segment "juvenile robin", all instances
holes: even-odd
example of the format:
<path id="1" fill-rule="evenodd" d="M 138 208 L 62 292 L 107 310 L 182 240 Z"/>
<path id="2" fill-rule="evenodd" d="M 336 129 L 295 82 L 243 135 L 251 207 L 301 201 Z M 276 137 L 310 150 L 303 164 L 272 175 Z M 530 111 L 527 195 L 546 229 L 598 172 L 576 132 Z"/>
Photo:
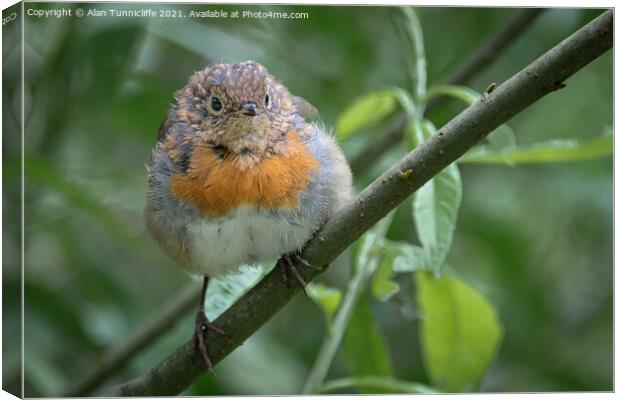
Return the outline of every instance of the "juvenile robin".
<path id="1" fill-rule="evenodd" d="M 222 331 L 207 320 L 204 310 L 204 301 L 210 277 L 218 277 L 235 270 L 240 266 L 276 260 L 285 277 L 293 275 L 303 288 L 305 283 L 297 267 L 309 264 L 299 256 L 300 249 L 326 221 L 352 195 L 351 172 L 338 145 L 322 124 L 304 121 L 317 110 L 302 98 L 293 95 L 263 66 L 251 60 L 235 64 L 217 64 L 197 72 L 190 77 L 188 84 L 175 94 L 176 102 L 169 111 L 160 128 L 157 141 L 148 165 L 149 181 L 145 212 L 147 227 L 163 249 L 185 270 L 204 277 L 198 310 L 195 321 L 194 342 L 207 368 L 213 368 L 205 344 L 206 330 Z"/>

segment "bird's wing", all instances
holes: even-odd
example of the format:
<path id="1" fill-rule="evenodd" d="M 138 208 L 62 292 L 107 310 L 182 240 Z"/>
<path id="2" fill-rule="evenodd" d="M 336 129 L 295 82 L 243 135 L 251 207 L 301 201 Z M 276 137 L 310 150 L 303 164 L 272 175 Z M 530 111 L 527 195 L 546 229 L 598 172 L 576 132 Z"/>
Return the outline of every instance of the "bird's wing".
<path id="1" fill-rule="evenodd" d="M 165 118 L 160 125 L 157 136 L 157 142 L 161 141 L 165 138 L 168 131 L 172 123 L 172 119 L 171 117 L 172 113 L 172 110 L 167 113 L 167 114 Z"/>
<path id="2" fill-rule="evenodd" d="M 301 116 L 305 118 L 310 117 L 318 117 L 319 114 L 317 109 L 308 101 L 301 97 L 292 95 L 292 101 L 297 111 Z"/>

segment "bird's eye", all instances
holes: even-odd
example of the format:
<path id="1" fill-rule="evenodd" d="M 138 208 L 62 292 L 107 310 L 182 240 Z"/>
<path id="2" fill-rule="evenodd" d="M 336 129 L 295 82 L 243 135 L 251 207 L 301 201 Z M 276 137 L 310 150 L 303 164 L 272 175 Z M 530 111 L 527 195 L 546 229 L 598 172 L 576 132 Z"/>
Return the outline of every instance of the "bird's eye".
<path id="1" fill-rule="evenodd" d="M 216 112 L 219 112 L 222 108 L 223 107 L 221 102 L 219 98 L 215 96 L 212 96 L 211 99 L 211 109 Z"/>
<path id="2" fill-rule="evenodd" d="M 270 103 L 270 98 L 268 94 L 266 94 L 264 100 L 265 106 L 268 107 L 269 107 Z"/>

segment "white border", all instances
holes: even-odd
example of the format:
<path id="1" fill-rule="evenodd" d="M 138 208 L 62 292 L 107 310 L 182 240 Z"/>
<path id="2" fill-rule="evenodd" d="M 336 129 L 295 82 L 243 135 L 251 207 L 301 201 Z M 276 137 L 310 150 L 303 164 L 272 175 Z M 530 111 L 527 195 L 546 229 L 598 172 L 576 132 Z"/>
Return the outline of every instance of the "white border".
<path id="1" fill-rule="evenodd" d="M 586 2 L 582 1 L 568 0 L 562 2 L 546 0 L 513 2 L 501 1 L 456 1 L 452 0 L 434 1 L 391 1 L 379 4 L 377 2 L 340 0 L 336 2 L 332 2 L 325 0 L 317 0 L 310 2 L 278 0 L 262 1 L 253 0 L 213 1 L 173 1 L 151 0 L 149 1 L 106 1 L 121 3 L 182 3 L 205 4 L 297 4 L 320 5 L 379 5 L 383 6 L 396 5 L 440 6 L 461 7 L 502 7 L 589 8 L 615 8 L 615 2 L 594 0 Z M 547 393 L 525 394 L 521 393 L 499 394 L 485 394 L 431 395 L 437 399 L 452 399 L 456 397 L 463 399 L 485 398 L 490 399 L 516 399 L 524 396 L 528 398 L 561 399 L 607 399 L 616 398 L 613 393 L 583 393 Z M 22 394 L 23 390 L 24 340 L 23 334 L 24 324 L 24 314 L 23 284 L 24 272 L 23 257 L 24 245 L 23 238 L 24 210 L 22 202 L 22 210 L 21 214 L 22 224 L 22 324 Z M 615 207 L 618 196 L 618 187 L 614 185 L 614 261 L 615 259 L 615 250 L 620 244 L 615 229 L 620 221 Z M 22 50 L 22 122 L 24 117 L 24 54 Z M 620 148 L 618 143 L 614 140 L 614 183 L 619 167 L 615 155 Z M 22 201 L 24 194 L 23 156 L 24 148 L 24 127 L 22 123 Z M 617 357 L 614 334 L 614 385 L 618 380 L 618 372 L 616 368 Z M 615 100 L 615 95 L 618 91 L 618 82 L 614 79 L 614 120 L 618 113 Z M 618 315 L 617 296 L 614 297 L 614 331 Z M 1 391 L 0 399 L 14 399 L 13 395 Z M 2 0 L 2 9 L 7 8 L 16 1 Z M 67 3 L 95 3 L 99 1 L 87 0 L 85 1 L 63 1 Z M 292 396 L 264 396 L 263 399 L 278 399 L 287 398 Z M 614 42 L 618 43 L 617 24 L 614 20 Z M 360 396 L 339 395 L 338 398 L 348 399 Z M 333 396 L 312 396 L 321 399 L 333 399 Z M 228 400 L 235 396 L 210 398 Z M 24 30 L 24 19 L 22 18 L 22 41 Z M 373 398 L 383 399 L 389 396 L 373 396 Z M 615 292 L 616 275 L 614 270 L 614 296 Z M 409 397 L 408 395 L 397 395 L 398 398 Z M 2 303 L 0 285 L 0 309 Z M 24 2 L 37 2 L 33 0 L 27 0 Z M 614 66 L 616 68 L 615 57 L 614 51 Z M 2 157 L 0 153 L 0 166 L 2 161 Z M 0 30 L 0 41 L 3 36 Z M 614 77 L 617 71 L 614 67 Z M 0 257 L 2 251 L 0 242 Z M 0 125 L 0 139 L 2 134 Z M 3 201 L 0 197 L 0 206 Z M 22 4 L 22 17 L 24 8 Z M 0 89 L 3 87 L 0 81 Z"/>

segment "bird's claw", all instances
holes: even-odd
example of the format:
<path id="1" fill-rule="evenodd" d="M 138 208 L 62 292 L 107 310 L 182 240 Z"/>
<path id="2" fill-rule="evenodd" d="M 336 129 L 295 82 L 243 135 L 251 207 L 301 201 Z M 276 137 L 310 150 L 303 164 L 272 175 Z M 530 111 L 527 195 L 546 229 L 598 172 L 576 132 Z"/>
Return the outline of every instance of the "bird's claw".
<path id="1" fill-rule="evenodd" d="M 205 338 L 206 332 L 211 331 L 221 335 L 227 335 L 224 331 L 213 324 L 208 320 L 203 310 L 201 310 L 196 313 L 194 338 L 195 349 L 201 356 L 205 365 L 210 373 L 215 376 L 212 363 L 208 355 Z"/>
<path id="2" fill-rule="evenodd" d="M 306 283 L 295 264 L 297 262 L 306 267 L 311 268 L 315 268 L 298 254 L 290 254 L 282 256 L 278 261 L 278 265 L 281 267 L 283 281 L 288 284 L 288 279 L 290 275 L 293 275 L 299 284 L 307 297 L 306 287 Z"/>

